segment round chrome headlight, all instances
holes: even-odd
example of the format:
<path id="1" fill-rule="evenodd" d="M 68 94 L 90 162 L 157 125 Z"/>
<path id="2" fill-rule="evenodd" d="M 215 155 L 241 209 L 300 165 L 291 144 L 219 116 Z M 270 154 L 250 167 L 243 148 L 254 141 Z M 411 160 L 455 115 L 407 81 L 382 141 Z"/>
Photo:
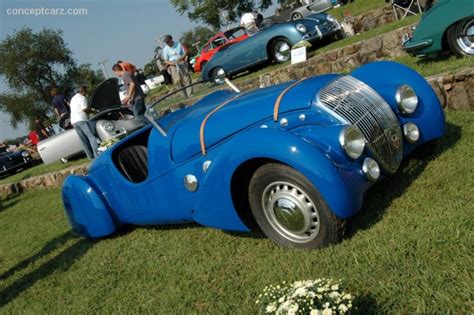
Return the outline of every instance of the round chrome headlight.
<path id="1" fill-rule="evenodd" d="M 30 152 L 24 151 L 21 152 L 22 157 L 26 158 L 27 157 L 31 154 L 28 153 Z"/>
<path id="2" fill-rule="evenodd" d="M 359 128 L 353 125 L 343 127 L 339 136 L 339 140 L 340 144 L 343 148 L 348 156 L 354 159 L 359 158 L 362 154 L 365 148 L 365 144 L 366 140 Z"/>
<path id="3" fill-rule="evenodd" d="M 307 29 L 303 24 L 299 23 L 296 26 L 296 28 L 299 32 L 304 33 L 308 32 L 307 31 Z"/>
<path id="4" fill-rule="evenodd" d="M 114 129 L 114 125 L 113 123 L 109 121 L 106 121 L 102 123 L 102 126 L 105 131 L 112 131 Z"/>
<path id="5" fill-rule="evenodd" d="M 403 126 L 403 133 L 407 142 L 411 144 L 413 144 L 417 142 L 419 140 L 420 136 L 420 132 L 418 127 L 414 123 L 410 122 L 409 122 L 404 125 Z"/>
<path id="6" fill-rule="evenodd" d="M 333 22 L 333 24 L 336 20 L 332 15 L 328 14 L 327 14 L 326 18 L 329 22 Z"/>
<path id="7" fill-rule="evenodd" d="M 370 181 L 376 181 L 380 176 L 380 168 L 378 164 L 374 159 L 370 158 L 365 158 L 362 169 L 364 173 Z"/>
<path id="8" fill-rule="evenodd" d="M 414 113 L 418 105 L 418 98 L 415 92 L 411 86 L 407 85 L 403 85 L 397 88 L 395 98 L 398 106 L 402 113 L 406 114 L 410 114 Z"/>

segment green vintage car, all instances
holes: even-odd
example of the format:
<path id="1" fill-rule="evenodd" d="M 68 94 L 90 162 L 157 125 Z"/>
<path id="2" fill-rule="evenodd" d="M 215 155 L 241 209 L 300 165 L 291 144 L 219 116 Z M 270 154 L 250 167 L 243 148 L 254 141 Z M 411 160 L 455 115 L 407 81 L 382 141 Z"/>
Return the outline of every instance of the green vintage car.
<path id="1" fill-rule="evenodd" d="M 412 34 L 405 34 L 403 40 L 403 46 L 406 51 L 415 55 L 422 56 L 426 56 L 450 50 L 454 54 L 460 56 L 474 56 L 474 0 L 437 0 L 434 6 L 423 14 L 421 20 Z"/>

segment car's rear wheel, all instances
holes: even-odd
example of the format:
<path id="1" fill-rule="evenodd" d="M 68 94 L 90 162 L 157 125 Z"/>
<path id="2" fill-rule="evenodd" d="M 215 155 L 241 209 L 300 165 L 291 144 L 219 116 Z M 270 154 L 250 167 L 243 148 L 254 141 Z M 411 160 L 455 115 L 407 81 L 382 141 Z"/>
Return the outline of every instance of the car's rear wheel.
<path id="1" fill-rule="evenodd" d="M 290 44 L 287 39 L 282 38 L 278 38 L 272 42 L 270 52 L 271 50 L 271 55 L 272 59 L 276 61 L 277 63 L 281 63 L 285 62 L 289 60 L 291 55 L 291 48 Z"/>
<path id="2" fill-rule="evenodd" d="M 301 13 L 297 12 L 295 12 L 294 14 L 293 12 L 291 19 L 294 20 L 298 20 L 303 19 L 303 15 Z"/>
<path id="3" fill-rule="evenodd" d="M 249 189 L 249 201 L 252 213 L 258 225 L 265 235 L 280 246 L 288 248 L 316 248 L 325 246 L 336 242 L 342 234 L 344 223 L 335 217 L 318 191 L 304 175 L 286 165 L 271 163 L 260 167 L 251 178 Z"/>
<path id="4" fill-rule="evenodd" d="M 450 27 L 447 32 L 447 37 L 449 46 L 451 50 L 455 55 L 460 56 L 474 56 L 474 17 L 470 17 L 465 19 L 458 22 Z"/>

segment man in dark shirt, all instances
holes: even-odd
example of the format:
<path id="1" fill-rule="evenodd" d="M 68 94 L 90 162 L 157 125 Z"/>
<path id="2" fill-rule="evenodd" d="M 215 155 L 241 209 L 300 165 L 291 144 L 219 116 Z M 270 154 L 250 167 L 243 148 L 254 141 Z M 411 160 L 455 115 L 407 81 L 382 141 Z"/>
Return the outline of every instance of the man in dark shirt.
<path id="1" fill-rule="evenodd" d="M 66 118 L 70 111 L 69 106 L 63 94 L 59 93 L 58 89 L 54 86 L 51 90 L 51 96 L 53 97 L 52 104 L 54 108 L 54 110 L 57 116 L 59 123 L 62 128 L 67 129 L 70 127 L 70 120 Z"/>
<path id="2" fill-rule="evenodd" d="M 133 112 L 136 119 L 144 123 L 148 123 L 144 117 L 145 109 L 144 97 L 145 98 L 144 94 L 136 77 L 132 74 L 124 70 L 119 64 L 115 64 L 112 69 L 117 76 L 122 78 L 124 84 L 127 88 L 127 95 L 122 101 L 122 105 L 130 106 Z"/>

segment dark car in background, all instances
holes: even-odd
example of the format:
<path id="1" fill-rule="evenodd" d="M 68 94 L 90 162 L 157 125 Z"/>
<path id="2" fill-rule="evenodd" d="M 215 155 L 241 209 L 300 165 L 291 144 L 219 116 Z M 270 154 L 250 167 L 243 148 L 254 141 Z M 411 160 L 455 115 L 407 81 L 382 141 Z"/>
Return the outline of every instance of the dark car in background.
<path id="1" fill-rule="evenodd" d="M 15 152 L 8 152 L 6 147 L 0 147 L 0 178 L 6 177 L 22 170 L 32 165 L 33 159 L 28 151 L 24 150 L 20 150 Z"/>

